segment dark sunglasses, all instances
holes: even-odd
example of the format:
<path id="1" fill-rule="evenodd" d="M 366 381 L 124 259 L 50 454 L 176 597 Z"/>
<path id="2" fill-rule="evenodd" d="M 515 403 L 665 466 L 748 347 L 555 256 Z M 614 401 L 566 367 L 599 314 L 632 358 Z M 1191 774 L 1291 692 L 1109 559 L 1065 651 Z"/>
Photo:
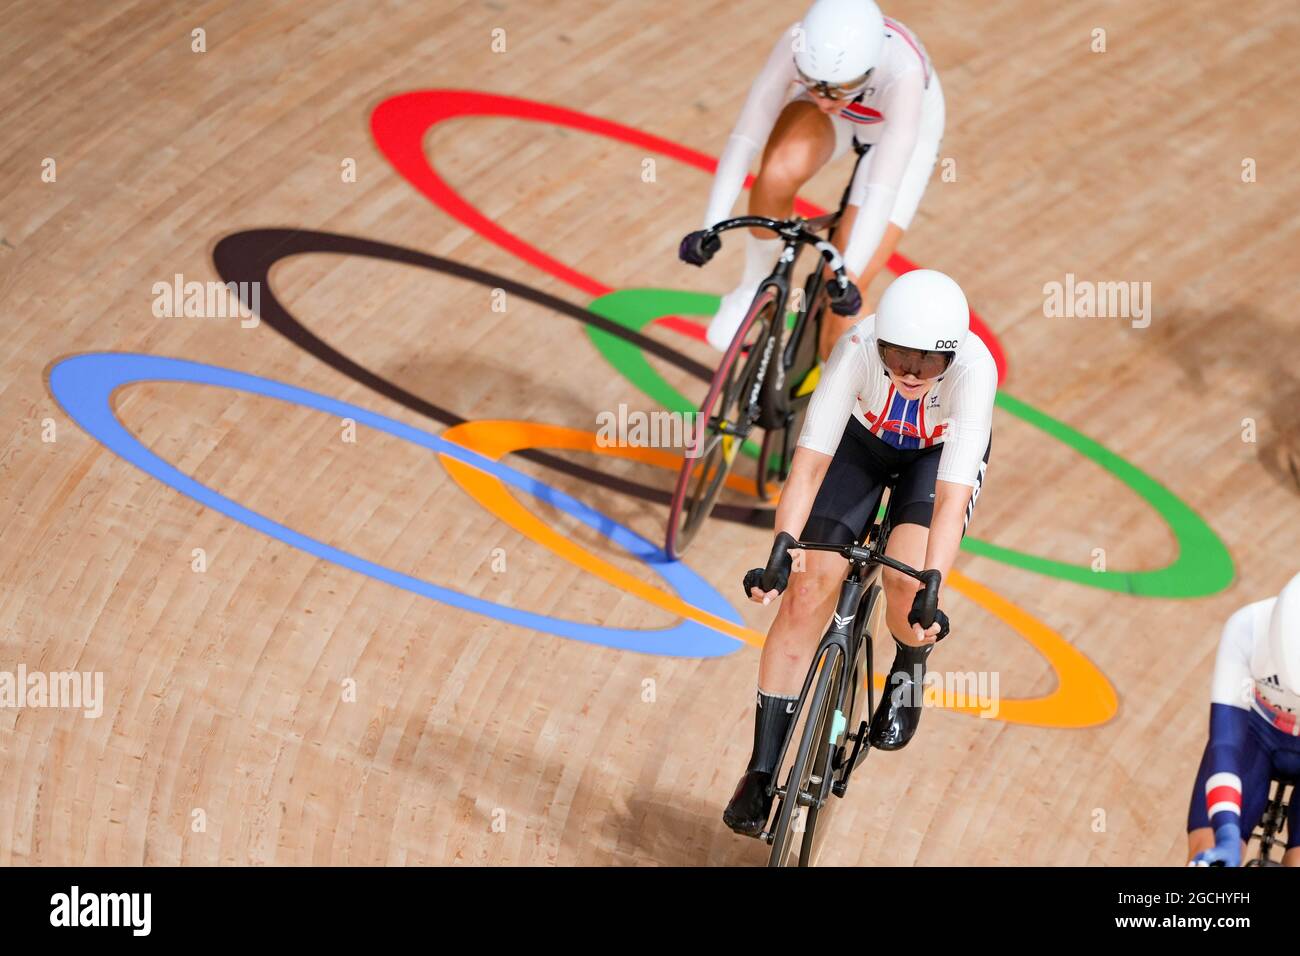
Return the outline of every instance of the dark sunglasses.
<path id="1" fill-rule="evenodd" d="M 889 371 L 900 377 L 910 374 L 922 379 L 936 378 L 944 373 L 950 366 L 955 356 L 955 352 L 918 350 L 899 346 L 883 342 L 877 342 L 879 357 Z"/>

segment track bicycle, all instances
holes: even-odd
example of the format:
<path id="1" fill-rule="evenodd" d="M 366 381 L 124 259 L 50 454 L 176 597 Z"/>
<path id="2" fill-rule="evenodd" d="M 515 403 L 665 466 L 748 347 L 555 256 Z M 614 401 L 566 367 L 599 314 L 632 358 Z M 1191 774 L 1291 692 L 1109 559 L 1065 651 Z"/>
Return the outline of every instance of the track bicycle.
<path id="1" fill-rule="evenodd" d="M 785 221 L 751 215 L 725 220 L 705 232 L 715 237 L 729 230 L 758 227 L 772 232 L 785 241 L 775 269 L 760 285 L 746 315 L 715 372 L 696 420 L 695 435 L 680 470 L 670 504 L 665 543 L 666 555 L 676 561 L 689 547 L 712 511 L 739 452 L 756 429 L 763 429 L 761 445 L 749 447 L 757 456 L 756 489 L 760 501 L 770 500 L 774 479 L 783 482 L 788 475 L 800 424 L 816 380 L 817 352 L 825 309 L 852 297 L 853 284 L 845 274 L 841 255 L 829 240 L 847 208 L 850 188 L 846 186 L 837 211 L 808 220 L 797 217 Z M 791 304 L 791 276 L 801 250 L 811 245 L 821 255 L 794 301 L 793 320 L 787 332 L 786 309 Z M 869 148 L 855 144 L 859 164 Z"/>
<path id="2" fill-rule="evenodd" d="M 837 552 L 849 562 L 830 627 L 816 650 L 799 696 L 794 719 L 783 743 L 768 794 L 775 796 L 772 823 L 757 836 L 771 846 L 768 866 L 816 865 L 832 804 L 831 797 L 844 798 L 853 771 L 864 761 L 870 749 L 869 727 L 874 708 L 873 636 L 885 631 L 885 599 L 881 581 L 882 567 L 889 567 L 923 583 L 919 624 L 927 629 L 936 619 L 941 573 L 935 570 L 918 571 L 884 554 L 892 525 L 889 506 L 858 543 L 847 545 L 795 541 L 789 534 L 779 535 L 760 581 L 765 591 L 776 587 L 778 571 L 790 550 Z M 785 783 L 780 783 L 780 771 L 802 719 L 802 729 Z M 862 716 L 864 689 L 867 704 L 866 717 Z M 895 474 L 880 495 L 894 486 Z M 872 508 L 879 513 L 880 497 Z"/>
<path id="3" fill-rule="evenodd" d="M 1272 857 L 1273 848 L 1278 843 L 1287 820 L 1289 802 L 1296 799 L 1295 781 L 1275 773 L 1271 782 L 1270 798 L 1260 822 L 1248 840 L 1248 850 L 1250 842 L 1258 840 L 1259 846 L 1259 856 L 1244 862 L 1245 866 L 1261 867 L 1278 866 L 1283 865 Z"/>

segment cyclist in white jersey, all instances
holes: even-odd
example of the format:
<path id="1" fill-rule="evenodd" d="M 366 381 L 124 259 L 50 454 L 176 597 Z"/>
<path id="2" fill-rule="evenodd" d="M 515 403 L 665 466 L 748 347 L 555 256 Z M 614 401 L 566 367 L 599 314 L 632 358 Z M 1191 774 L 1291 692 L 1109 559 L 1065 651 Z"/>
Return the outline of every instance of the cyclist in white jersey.
<path id="1" fill-rule="evenodd" d="M 945 124 L 944 98 L 939 80 L 922 45 L 904 25 L 881 15 L 873 0 L 816 0 L 805 16 L 782 34 L 753 84 L 718 164 L 703 225 L 706 229 L 729 217 L 753 158 L 762 150 L 762 161 L 750 194 L 748 213 L 782 220 L 791 216 L 796 193 L 824 165 L 847 152 L 854 140 L 869 147 L 851 184 L 848 209 L 832 240 L 844 255 L 849 276 L 863 293 L 884 267 L 914 215 L 935 164 Z M 708 342 L 723 352 L 739 326 L 761 280 L 772 270 L 781 242 L 760 229 L 747 232 L 744 273 L 738 286 L 725 296 L 708 329 Z M 680 253 L 683 260 L 701 266 L 719 246 L 700 231 L 687 236 Z M 855 318 L 827 316 L 818 350 L 823 357 Z"/>
<path id="2" fill-rule="evenodd" d="M 855 324 L 836 344 L 813 395 L 775 518 L 777 535 L 846 545 L 860 539 L 874 518 L 884 483 L 893 482 L 891 509 L 894 524 L 886 553 L 912 567 L 949 573 L 978 496 L 988 461 L 997 370 L 987 346 L 969 331 L 969 310 L 963 291 L 949 276 L 930 270 L 916 270 L 900 276 L 885 290 L 875 314 Z M 753 754 L 723 817 L 735 831 L 754 836 L 765 825 L 772 801 L 766 794 L 810 659 L 833 611 L 846 563 L 837 553 L 806 552 L 803 570 L 792 577 L 788 560 L 773 591 L 763 592 L 757 585 L 763 569 L 753 569 L 744 580 L 746 596 L 765 605 L 786 591 L 761 653 Z M 919 585 L 915 580 L 885 568 L 886 621 L 897 647 L 885 694 L 870 723 L 870 741 L 877 749 L 898 750 L 910 740 L 919 722 L 925 663 L 936 641 L 947 635 L 949 623 L 944 611 L 926 631 L 917 624 Z"/>

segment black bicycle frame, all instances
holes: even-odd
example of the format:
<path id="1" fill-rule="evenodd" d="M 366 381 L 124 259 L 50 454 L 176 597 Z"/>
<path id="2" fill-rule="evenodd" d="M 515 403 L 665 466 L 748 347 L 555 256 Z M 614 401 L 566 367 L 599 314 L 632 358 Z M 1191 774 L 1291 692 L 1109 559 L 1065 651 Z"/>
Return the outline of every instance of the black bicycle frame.
<path id="1" fill-rule="evenodd" d="M 793 366 L 800 344 L 812 317 L 825 283 L 825 274 L 823 269 L 814 269 L 810 275 L 805 287 L 804 305 L 794 326 L 790 331 L 790 337 L 783 354 L 783 367 L 788 368 Z M 855 142 L 854 146 L 857 156 L 852 174 L 846 184 L 836 211 L 808 222 L 809 229 L 820 232 L 824 227 L 830 236 L 838 226 L 848 206 L 848 199 L 861 162 L 870 148 L 870 144 L 864 145 Z"/>
<path id="2" fill-rule="evenodd" d="M 889 501 L 880 520 L 872 523 L 862 542 L 848 546 L 795 542 L 784 549 L 820 550 L 840 553 L 849 560 L 849 569 L 841 588 L 831 625 L 817 648 L 800 693 L 797 712 L 802 711 L 815 677 L 822 667 L 835 667 L 837 655 L 843 658 L 846 669 L 837 689 L 835 710 L 844 715 L 852 710 L 845 706 L 847 694 L 856 692 L 849 669 L 861 652 L 866 659 L 868 672 L 865 676 L 868 693 L 867 724 L 874 710 L 874 675 L 872 671 L 869 644 L 874 635 L 862 634 L 854 644 L 853 627 L 857 614 L 867 612 L 861 606 L 863 595 L 875 582 L 878 567 L 889 567 L 922 581 L 925 586 L 923 624 L 928 627 L 936 615 L 939 580 L 936 572 L 920 572 L 884 554 L 892 526 L 893 484 L 891 480 L 876 499 L 873 510 L 878 511 L 885 492 L 889 491 Z M 838 783 L 832 783 L 831 774 L 824 775 L 817 804 L 820 808 L 833 786 L 842 794 L 852 772 L 866 755 L 861 727 L 844 729 L 859 731 L 851 754 L 840 766 L 844 768 Z M 768 792 L 775 793 L 778 788 L 779 772 L 794 736 L 794 724 L 786 732 Z M 784 544 L 779 540 L 767 567 L 772 570 L 784 557 L 780 552 Z M 785 799 L 798 798 L 787 793 Z M 761 587 L 769 588 L 766 579 Z"/>

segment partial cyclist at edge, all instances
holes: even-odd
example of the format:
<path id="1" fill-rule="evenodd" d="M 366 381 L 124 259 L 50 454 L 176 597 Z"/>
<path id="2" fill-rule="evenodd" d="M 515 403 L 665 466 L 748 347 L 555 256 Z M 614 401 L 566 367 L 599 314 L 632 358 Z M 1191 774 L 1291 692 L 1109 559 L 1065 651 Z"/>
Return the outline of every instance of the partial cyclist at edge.
<path id="1" fill-rule="evenodd" d="M 872 280 L 881 272 L 913 219 L 936 162 L 945 124 L 945 105 L 939 79 L 921 42 L 902 24 L 883 16 L 873 0 L 815 0 L 804 17 L 781 35 L 751 88 L 718 164 L 702 229 L 684 238 L 679 255 L 690 264 L 704 265 L 720 247 L 720 240 L 704 231 L 729 217 L 752 161 L 761 150 L 763 158 L 749 197 L 748 214 L 780 220 L 791 218 L 796 194 L 817 171 L 855 146 L 864 152 L 850 187 L 848 208 L 831 241 L 841 251 L 849 277 L 866 297 Z M 771 272 L 782 243 L 762 229 L 747 230 L 743 274 L 736 288 L 725 295 L 708 328 L 707 339 L 716 350 L 725 351 L 744 317 L 761 281 Z M 845 317 L 827 317 L 817 349 L 822 359 L 859 314 L 860 306 Z"/>
<path id="2" fill-rule="evenodd" d="M 886 554 L 912 567 L 936 570 L 947 578 L 975 506 L 988 463 L 997 372 L 988 347 L 969 331 L 969 307 L 961 287 L 944 273 L 924 269 L 904 273 L 885 289 L 876 312 L 852 326 L 836 343 L 813 394 L 775 517 L 777 537 L 846 545 L 860 540 L 873 521 L 884 485 L 892 483 L 892 522 Z M 799 573 L 787 556 L 774 589 L 763 593 L 757 585 L 764 569 L 755 569 L 744 577 L 745 596 L 765 605 L 785 592 L 761 652 L 753 748 L 749 763 L 723 815 L 725 823 L 739 834 L 760 835 L 774 800 L 769 790 L 810 661 L 833 611 L 848 564 L 838 553 L 809 551 Z M 923 631 L 919 583 L 887 567 L 883 572 L 887 625 L 896 647 L 884 694 L 870 722 L 870 746 L 897 751 L 910 741 L 920 721 L 925 666 L 936 642 L 949 634 L 949 619 L 942 609 L 931 626 Z"/>
<path id="3" fill-rule="evenodd" d="M 1224 625 L 1217 654 L 1211 693 L 1209 735 L 1192 792 L 1188 823 L 1188 854 L 1191 865 L 1240 866 L 1249 836 L 1263 817 L 1273 777 L 1300 783 L 1300 577 L 1297 573 L 1277 596 L 1249 604 L 1236 611 Z M 1282 864 L 1300 867 L 1300 800 L 1291 797 L 1287 823 L 1287 848 Z"/>

